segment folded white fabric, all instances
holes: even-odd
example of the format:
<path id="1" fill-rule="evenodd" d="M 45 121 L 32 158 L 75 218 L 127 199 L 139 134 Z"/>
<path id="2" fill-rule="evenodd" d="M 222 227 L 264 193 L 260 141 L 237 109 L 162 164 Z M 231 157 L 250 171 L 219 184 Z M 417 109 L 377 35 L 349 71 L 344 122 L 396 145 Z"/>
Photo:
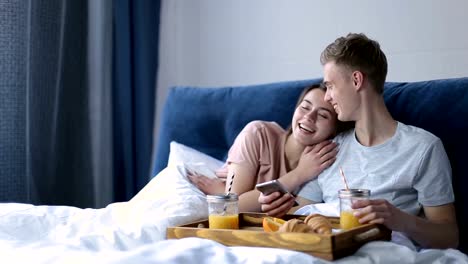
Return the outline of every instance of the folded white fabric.
<path id="1" fill-rule="evenodd" d="M 19 247 L 29 247 L 58 245 L 76 247 L 86 249 L 94 252 L 102 250 L 130 250 L 148 243 L 165 240 L 167 226 L 175 226 L 207 218 L 207 204 L 205 195 L 194 186 L 174 167 L 167 167 L 129 202 L 111 204 L 105 208 L 97 209 L 83 209 L 66 206 L 38 206 L 19 204 L 0 204 L 0 246 L 2 242 Z"/>
<path id="2" fill-rule="evenodd" d="M 339 216 L 339 204 L 327 203 L 316 203 L 314 204 L 310 204 L 302 207 L 295 212 L 295 214 L 301 215 L 320 214 L 325 215 L 323 216 L 335 217 Z"/>

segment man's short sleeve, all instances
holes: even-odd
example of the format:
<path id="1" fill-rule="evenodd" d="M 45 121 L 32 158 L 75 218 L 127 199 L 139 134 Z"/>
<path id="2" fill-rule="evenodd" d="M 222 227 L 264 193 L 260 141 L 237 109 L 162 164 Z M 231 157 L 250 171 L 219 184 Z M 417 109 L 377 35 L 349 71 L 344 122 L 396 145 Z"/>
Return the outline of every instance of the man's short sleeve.
<path id="1" fill-rule="evenodd" d="M 414 187 L 418 192 L 418 202 L 424 206 L 438 206 L 454 202 L 454 195 L 452 186 L 451 171 L 450 163 L 441 141 L 438 138 L 428 149 L 424 156 L 420 166 L 418 175 L 415 179 Z"/>

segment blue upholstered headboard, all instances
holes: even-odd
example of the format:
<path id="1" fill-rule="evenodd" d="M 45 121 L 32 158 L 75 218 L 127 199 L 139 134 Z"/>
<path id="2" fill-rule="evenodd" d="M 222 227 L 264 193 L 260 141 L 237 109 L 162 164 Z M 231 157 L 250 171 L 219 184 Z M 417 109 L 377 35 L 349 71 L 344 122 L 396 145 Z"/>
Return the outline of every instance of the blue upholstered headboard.
<path id="1" fill-rule="evenodd" d="M 183 87 L 177 87 L 170 89 L 164 108 L 160 126 L 159 136 L 153 175 L 155 175 L 168 164 L 169 142 L 173 140 L 196 149 L 216 158 L 224 160 L 228 151 L 236 136 L 249 121 L 256 120 L 262 120 L 275 121 L 284 127 L 290 124 L 296 101 L 299 95 L 306 86 L 315 83 L 319 83 L 321 79 L 296 81 L 238 87 L 205 88 Z"/>
<path id="2" fill-rule="evenodd" d="M 319 83 L 321 79 L 296 81 L 238 87 L 209 88 L 177 87 L 170 90 L 165 106 L 161 123 L 153 173 L 155 175 L 166 166 L 168 157 L 170 141 L 175 140 L 219 159 L 224 159 L 229 147 L 245 124 L 252 120 L 268 120 L 275 121 L 284 127 L 289 125 L 297 98 L 304 87 L 313 83 Z M 468 204 L 468 192 L 464 192 L 464 188 L 468 188 L 468 166 L 464 166 L 468 159 L 468 78 L 448 79 L 406 83 L 386 83 L 384 95 L 387 106 L 394 118 L 406 124 L 413 125 L 426 129 L 441 138 L 450 159 L 453 171 L 453 182 L 456 198 L 457 215 L 460 225 L 461 234 L 468 230 L 462 225 L 468 221 L 468 210 L 463 210 L 463 206 Z M 461 237 L 461 248 L 466 254 L 468 238 Z"/>

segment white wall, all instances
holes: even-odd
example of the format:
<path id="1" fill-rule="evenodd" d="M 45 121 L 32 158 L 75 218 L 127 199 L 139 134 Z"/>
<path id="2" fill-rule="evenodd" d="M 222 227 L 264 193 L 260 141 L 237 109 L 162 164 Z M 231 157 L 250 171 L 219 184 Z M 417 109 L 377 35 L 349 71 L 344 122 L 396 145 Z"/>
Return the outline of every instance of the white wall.
<path id="1" fill-rule="evenodd" d="M 180 85 L 215 86 L 240 85 L 313 78 L 322 76 L 322 69 L 319 60 L 320 53 L 327 45 L 338 37 L 351 32 L 361 32 L 378 41 L 387 56 L 389 65 L 388 81 L 409 81 L 468 76 L 468 0 L 401 0 L 385 1 L 363 0 L 343 1 L 335 0 L 320 1 L 306 0 L 230 0 L 167 0 L 162 3 L 161 31 L 159 52 L 160 56 L 158 79 L 158 118 L 169 86 Z"/>

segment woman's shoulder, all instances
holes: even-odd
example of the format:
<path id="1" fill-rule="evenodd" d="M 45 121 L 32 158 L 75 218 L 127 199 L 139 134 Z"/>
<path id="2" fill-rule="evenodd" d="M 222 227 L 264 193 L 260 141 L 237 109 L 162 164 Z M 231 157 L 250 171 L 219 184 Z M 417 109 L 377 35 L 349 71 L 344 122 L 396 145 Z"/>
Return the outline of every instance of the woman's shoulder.
<path id="1" fill-rule="evenodd" d="M 255 120 L 250 122 L 244 127 L 243 131 L 246 132 L 259 132 L 268 133 L 281 134 L 285 132 L 285 131 L 279 124 L 275 122 L 258 120 Z"/>

